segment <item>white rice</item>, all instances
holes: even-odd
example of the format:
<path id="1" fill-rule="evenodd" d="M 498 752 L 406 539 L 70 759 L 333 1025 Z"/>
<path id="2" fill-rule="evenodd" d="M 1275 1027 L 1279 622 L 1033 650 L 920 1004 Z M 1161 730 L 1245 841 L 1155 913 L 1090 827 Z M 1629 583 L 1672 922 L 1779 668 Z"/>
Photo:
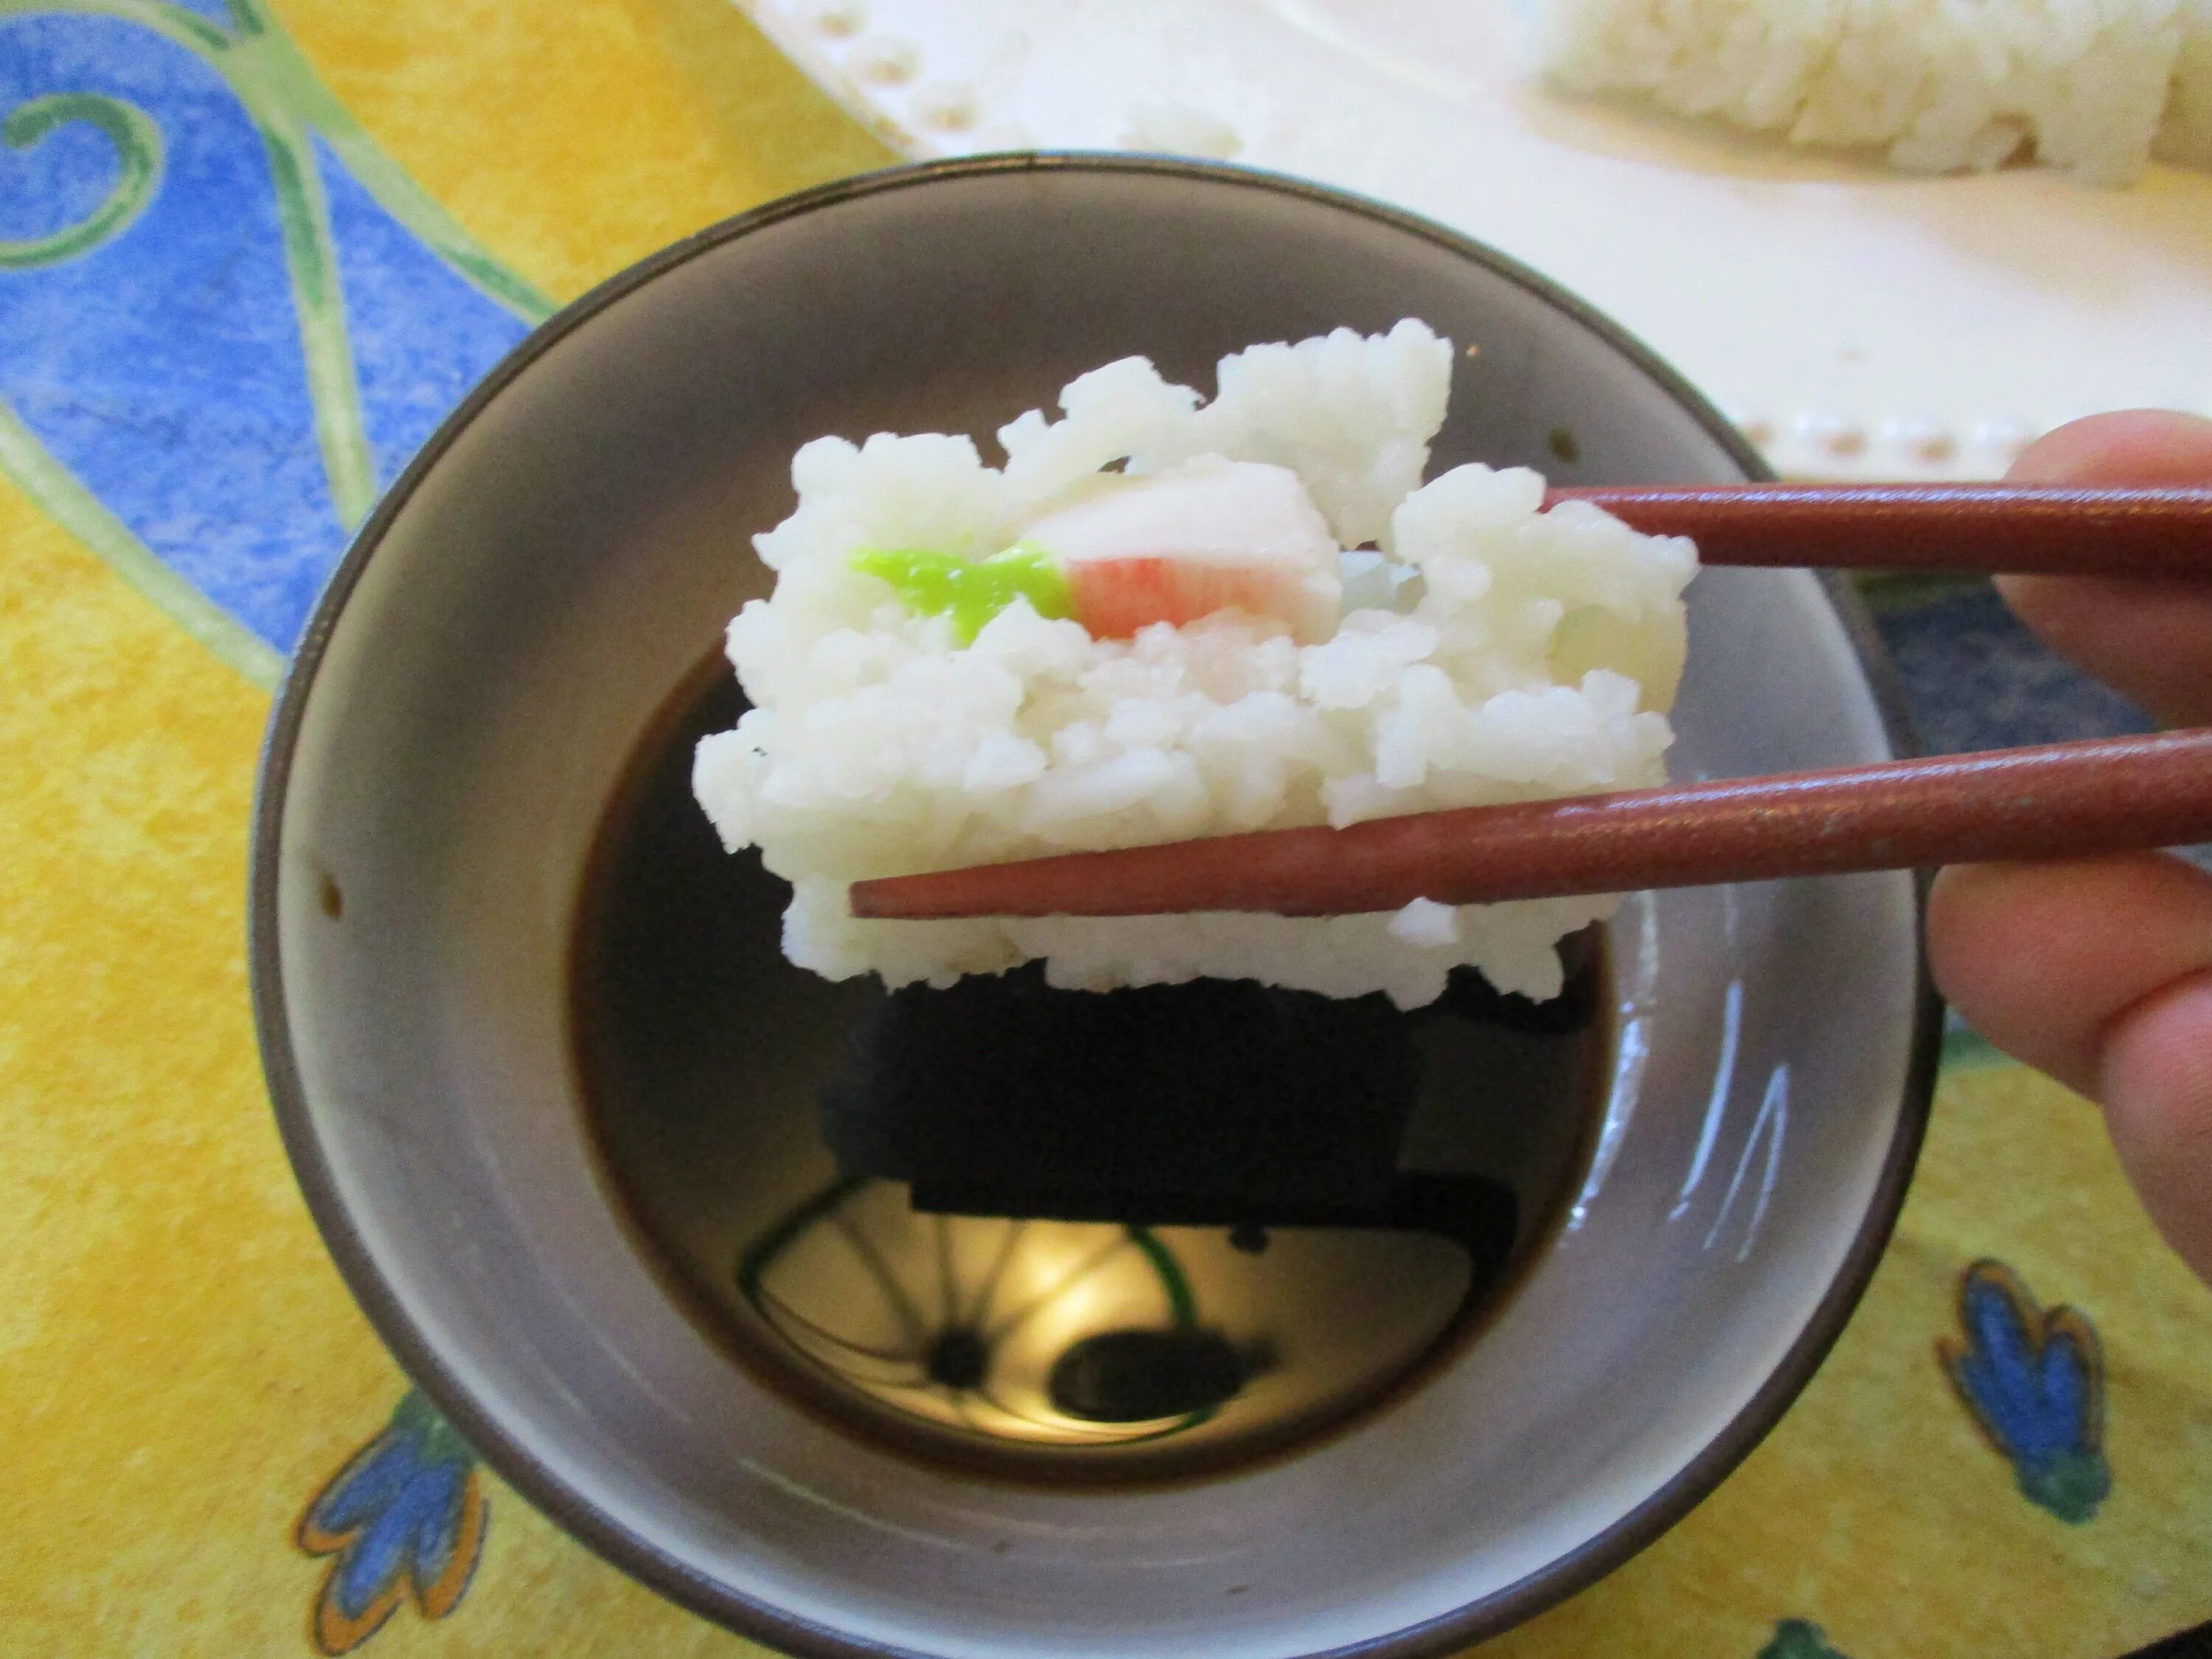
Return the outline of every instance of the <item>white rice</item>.
<path id="1" fill-rule="evenodd" d="M 2194 168 L 2212 170 L 2212 0 L 2181 0 L 2175 13 L 2181 33 L 2171 94 L 2154 145 L 2154 153 L 2160 159 Z"/>
<path id="2" fill-rule="evenodd" d="M 789 959 L 821 975 L 938 985 L 1041 958 L 1052 984 L 1093 990 L 1219 975 L 1350 996 L 1382 990 L 1404 1007 L 1433 1000 L 1453 966 L 1472 963 L 1501 989 L 1548 998 L 1562 982 L 1556 941 L 1613 909 L 1611 898 L 1580 898 L 1311 920 L 1225 914 L 1146 918 L 860 922 L 848 914 L 846 884 L 868 877 L 1193 836 L 1648 785 L 1662 780 L 1669 705 L 1686 648 L 1682 590 L 1696 568 L 1688 541 L 1641 536 L 1599 510 L 1572 503 L 1540 514 L 1541 477 L 1468 465 L 1419 484 L 1448 394 L 1453 347 L 1410 319 L 1372 338 L 1349 331 L 1224 359 L 1212 404 L 1132 357 L 1082 376 L 1061 393 L 1062 421 L 1031 411 L 1000 431 L 1006 467 L 988 467 L 966 436 L 817 439 L 793 459 L 798 510 L 754 544 L 779 580 L 730 624 L 727 651 L 754 708 L 697 750 L 694 789 L 729 849 L 759 845 L 767 867 L 795 884 L 783 934 Z M 1334 637 L 1308 647 L 1240 612 L 1104 641 L 1016 601 L 963 648 L 945 618 L 908 613 L 885 584 L 848 566 L 857 547 L 921 547 L 985 558 L 1043 504 L 1116 459 L 1138 474 L 1209 453 L 1296 469 L 1343 547 L 1379 542 L 1382 559 L 1347 559 L 1354 604 Z"/>
<path id="3" fill-rule="evenodd" d="M 1876 148 L 1897 167 L 1929 172 L 1988 169 L 2029 156 L 2095 184 L 2125 185 L 2141 175 L 2153 154 L 2190 165 L 2212 165 L 2212 4 L 2206 0 L 1534 0 L 1531 39 L 1535 69 L 1569 92 L 1635 92 L 1679 114 L 1719 118 L 1810 145 Z"/>

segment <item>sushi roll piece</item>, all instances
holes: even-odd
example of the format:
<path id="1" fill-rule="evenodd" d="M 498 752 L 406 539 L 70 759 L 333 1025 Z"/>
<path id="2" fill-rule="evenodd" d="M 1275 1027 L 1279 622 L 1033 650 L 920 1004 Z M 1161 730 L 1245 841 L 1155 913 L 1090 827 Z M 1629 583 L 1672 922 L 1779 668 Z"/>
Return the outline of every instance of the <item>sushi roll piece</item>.
<path id="1" fill-rule="evenodd" d="M 1681 594 L 1697 564 L 1686 540 L 1644 536 L 1583 502 L 1544 510 L 1544 481 L 1530 471 L 1463 465 L 1422 483 L 1455 360 L 1451 344 L 1412 320 L 1385 332 L 1256 346 L 1222 361 L 1214 398 L 1167 383 L 1141 358 L 1106 365 L 1064 388 L 1059 420 L 1033 410 L 1000 431 L 1006 465 L 987 465 L 973 441 L 948 434 L 817 440 L 793 458 L 797 510 L 754 543 L 777 583 L 730 623 L 727 650 L 752 707 L 696 750 L 693 788 L 727 848 L 758 846 L 768 869 L 793 884 L 782 940 L 790 960 L 825 975 L 941 985 L 1039 960 L 1052 986 L 1099 990 L 1215 976 L 1419 1006 L 1439 996 L 1455 967 L 1475 967 L 1498 989 L 1549 998 L 1563 980 L 1557 941 L 1612 910 L 1605 896 L 1321 919 L 1252 915 L 866 922 L 850 915 L 846 889 L 861 878 L 1253 830 L 1658 783 L 1686 637 Z"/>
<path id="2" fill-rule="evenodd" d="M 2198 0 L 1540 0 L 1530 14 L 1529 55 L 1534 70 L 1569 93 L 1634 93 L 1671 112 L 1778 134 L 1794 144 L 1876 149 L 1893 167 L 1918 172 L 1986 170 L 2032 158 L 2095 185 L 2125 185 L 2140 177 L 2154 154 L 2199 167 L 2212 162 L 2212 8 Z"/>

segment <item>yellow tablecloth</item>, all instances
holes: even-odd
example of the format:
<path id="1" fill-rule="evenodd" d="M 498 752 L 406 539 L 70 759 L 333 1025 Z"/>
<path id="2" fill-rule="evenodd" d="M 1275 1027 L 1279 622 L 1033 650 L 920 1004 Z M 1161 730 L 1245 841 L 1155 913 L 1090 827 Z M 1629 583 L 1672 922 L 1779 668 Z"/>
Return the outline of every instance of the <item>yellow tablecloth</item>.
<path id="1" fill-rule="evenodd" d="M 277 1144 L 254 1054 L 243 963 L 243 880 L 248 795 L 278 647 L 362 499 L 474 374 L 450 341 L 495 337 L 672 239 L 767 198 L 890 160 L 718 0 L 288 0 L 164 7 L 156 0 L 0 0 L 0 1654 L 656 1655 L 738 1653 L 750 1645 L 672 1607 L 574 1545 L 473 1461 L 396 1370 L 326 1261 Z M 2212 1615 L 2212 1299 L 2160 1245 L 2127 1193 L 2091 1107 L 1961 1042 L 1899 1234 L 1840 1347 L 1772 1437 L 1690 1519 L 1607 1581 L 1494 1644 L 1500 1656 L 2109 1656 Z M 185 312 L 107 319 L 152 332 L 138 392 L 116 390 L 115 355 L 71 357 L 70 334 L 161 248 L 203 247 L 211 284 L 238 203 L 185 128 L 227 97 L 248 112 L 268 157 L 308 156 L 335 240 L 337 297 L 300 294 L 319 266 L 288 242 L 294 305 L 270 337 L 316 385 L 312 428 L 269 440 L 269 464 L 165 483 L 159 455 L 264 442 L 248 416 L 171 441 L 160 423 L 216 420 L 198 393 L 162 414 L 163 340 L 188 326 L 198 276 L 170 275 Z M 407 334 L 406 297 L 459 270 L 485 322 Z M 313 483 L 307 531 L 270 543 L 255 492 L 295 474 Z M 139 208 L 68 242 L 111 196 L 129 197 L 131 144 L 153 158 Z M 98 90 L 151 112 L 152 140 L 126 116 L 51 100 Z M 362 414 L 349 428 L 320 389 L 352 385 Z"/>

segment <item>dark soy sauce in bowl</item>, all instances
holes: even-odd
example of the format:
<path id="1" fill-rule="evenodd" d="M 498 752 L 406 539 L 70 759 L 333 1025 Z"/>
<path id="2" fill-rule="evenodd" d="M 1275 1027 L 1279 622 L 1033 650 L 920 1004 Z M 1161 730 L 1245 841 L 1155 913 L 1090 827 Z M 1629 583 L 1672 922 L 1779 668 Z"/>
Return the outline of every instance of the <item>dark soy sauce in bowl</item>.
<path id="1" fill-rule="evenodd" d="M 580 908 L 570 983 L 576 1056 L 611 1187 L 674 1293 L 757 1375 L 853 1430 L 982 1472 L 1024 1479 L 1154 1478 L 1197 1473 L 1291 1446 L 1414 1386 L 1476 1331 L 1551 1238 L 1589 1159 L 1610 1043 L 1603 950 L 1596 930 L 1568 941 L 1568 988 L 1546 1005 L 1498 995 L 1469 969 L 1431 1007 L 1401 1013 L 1379 994 L 1347 1001 L 1218 980 L 1098 994 L 1052 990 L 1036 968 L 886 994 L 872 977 L 833 984 L 787 963 L 779 945 L 787 888 L 750 853 L 726 855 L 690 790 L 697 738 L 732 726 L 746 704 L 719 657 L 689 679 L 643 737 L 603 823 Z"/>

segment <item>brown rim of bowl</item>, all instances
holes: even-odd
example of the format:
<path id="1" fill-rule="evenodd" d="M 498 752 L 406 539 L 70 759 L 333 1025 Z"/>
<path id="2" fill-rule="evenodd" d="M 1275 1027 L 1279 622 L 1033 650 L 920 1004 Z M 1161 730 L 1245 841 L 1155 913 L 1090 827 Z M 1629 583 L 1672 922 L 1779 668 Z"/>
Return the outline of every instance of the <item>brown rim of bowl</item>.
<path id="1" fill-rule="evenodd" d="M 927 162 L 871 173 L 793 194 L 705 229 L 610 277 L 533 330 L 460 402 L 385 494 L 332 573 L 301 635 L 276 697 L 257 781 L 250 860 L 248 938 L 252 996 L 261 1054 L 281 1136 L 313 1217 L 347 1285 L 402 1366 L 501 1477 L 597 1553 L 690 1611 L 805 1659 L 938 1659 L 937 1656 L 854 1638 L 716 1583 L 599 1512 L 538 1462 L 465 1391 L 386 1286 L 339 1202 L 331 1173 L 309 1121 L 287 1023 L 276 927 L 277 858 L 287 789 L 302 714 L 330 638 L 356 585 L 398 514 L 470 422 L 553 344 L 616 302 L 709 249 L 820 207 L 946 178 L 1058 172 L 1156 175 L 1265 191 L 1357 214 L 1422 238 L 1511 282 L 1596 334 L 1662 386 L 1754 480 L 1775 475 L 1701 394 L 1635 337 L 1555 283 L 1484 245 L 1420 216 L 1352 194 L 1267 172 L 1158 156 L 1024 153 Z M 1865 1289 L 1899 1214 L 1926 1126 L 1940 1053 L 1942 1012 L 1923 955 L 1917 963 L 1915 1026 L 1898 1127 L 1863 1224 L 1837 1274 L 1784 1358 L 1735 1417 L 1658 1491 L 1591 1540 L 1518 1582 L 1442 1616 L 1302 1659 L 1428 1659 L 1503 1632 L 1588 1586 L 1644 1549 L 1720 1484 L 1773 1427 L 1826 1358 Z M 1907 755 L 1918 750 L 1894 672 L 1854 591 L 1830 574 L 1823 585 L 1847 631 L 1893 748 Z"/>

